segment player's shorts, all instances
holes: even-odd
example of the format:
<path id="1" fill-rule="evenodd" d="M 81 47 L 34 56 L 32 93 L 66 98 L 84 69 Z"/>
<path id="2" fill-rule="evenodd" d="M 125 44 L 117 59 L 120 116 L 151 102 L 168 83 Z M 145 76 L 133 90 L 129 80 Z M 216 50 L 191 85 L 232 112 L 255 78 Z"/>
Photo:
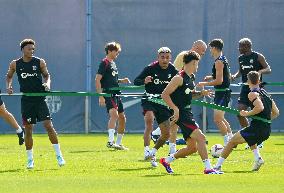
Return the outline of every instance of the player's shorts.
<path id="1" fill-rule="evenodd" d="M 125 112 L 124 111 L 123 105 L 121 99 L 121 98 L 117 96 L 112 96 L 114 97 L 103 97 L 105 98 L 105 102 L 108 114 L 109 112 L 109 110 L 113 108 L 115 108 L 118 112 L 119 113 Z"/>
<path id="2" fill-rule="evenodd" d="M 146 99 L 141 99 L 141 104 L 143 112 L 142 113 L 145 117 L 146 112 L 149 111 L 153 111 L 154 113 L 155 110 L 154 103 L 151 102 Z"/>
<path id="3" fill-rule="evenodd" d="M 251 146 L 256 144 L 258 145 L 269 138 L 271 132 L 271 128 L 269 123 L 259 122 L 254 123 L 253 120 L 250 125 L 250 126 L 245 128 L 240 131 L 241 136 L 243 137 L 250 147 Z"/>
<path id="4" fill-rule="evenodd" d="M 158 125 L 169 119 L 171 116 L 171 112 L 168 107 L 158 104 L 148 101 L 145 99 L 143 99 L 141 105 L 143 109 L 144 116 L 147 111 L 153 111 L 155 118 L 158 124 Z"/>
<path id="5" fill-rule="evenodd" d="M 193 118 L 193 115 L 190 109 L 180 109 L 179 112 L 179 119 L 176 123 L 180 128 L 182 132 L 183 136 L 183 137 L 185 140 L 185 141 L 189 138 L 191 134 L 194 130 L 199 129 L 199 126 Z"/>
<path id="6" fill-rule="evenodd" d="M 231 90 L 227 90 L 225 91 L 215 91 L 214 103 L 217 105 L 222 105 L 220 106 L 228 107 L 229 103 L 230 103 L 231 95 Z"/>
<path id="7" fill-rule="evenodd" d="M 248 98 L 248 94 L 250 93 L 250 89 L 248 85 L 243 85 L 241 88 L 240 97 L 239 95 L 238 102 L 239 104 L 243 104 L 247 106 L 248 107 L 249 107 L 251 102 L 250 101 Z"/>
<path id="8" fill-rule="evenodd" d="M 23 122 L 24 125 L 31 124 L 36 124 L 36 122 L 39 122 L 47 120 L 51 120 L 51 118 L 49 110 L 46 102 L 43 98 L 39 100 L 29 100 L 31 99 L 25 100 L 27 99 L 23 98 L 21 100 L 21 110 Z"/>

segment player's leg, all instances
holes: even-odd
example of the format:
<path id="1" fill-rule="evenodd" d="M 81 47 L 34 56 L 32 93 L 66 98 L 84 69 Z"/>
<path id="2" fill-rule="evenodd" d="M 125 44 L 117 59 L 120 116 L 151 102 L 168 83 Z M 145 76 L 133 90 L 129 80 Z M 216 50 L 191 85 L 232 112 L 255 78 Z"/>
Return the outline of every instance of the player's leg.
<path id="1" fill-rule="evenodd" d="M 108 110 L 109 115 L 108 128 L 108 140 L 107 147 L 112 148 L 114 144 L 114 137 L 115 133 L 116 123 L 118 119 L 119 118 L 117 109 L 113 108 L 112 108 Z"/>
<path id="2" fill-rule="evenodd" d="M 187 146 L 168 156 L 169 157 L 162 158 L 160 159 L 160 163 L 164 166 L 167 172 L 171 174 L 172 172 L 173 174 L 173 170 L 169 164 L 177 159 L 182 158 L 188 157 L 187 156 L 196 152 L 197 152 L 196 141 L 193 139 L 188 137 L 186 141 Z"/>
<path id="3" fill-rule="evenodd" d="M 218 110 L 214 110 L 214 121 L 219 130 L 221 134 L 224 138 L 224 146 L 226 146 L 226 145 L 229 140 L 229 136 L 230 134 L 228 134 L 228 129 L 230 132 L 231 133 L 231 129 L 227 127 L 227 125 L 224 120 L 225 120 L 224 116 L 225 112 L 223 111 Z"/>
<path id="4" fill-rule="evenodd" d="M 25 131 L 25 142 L 27 158 L 27 168 L 29 169 L 33 169 L 34 167 L 33 150 L 33 140 L 32 136 L 33 128 L 33 124 L 24 123 Z"/>
<path id="5" fill-rule="evenodd" d="M 48 134 L 49 139 L 55 151 L 56 157 L 58 164 L 60 167 L 64 165 L 65 165 L 65 161 L 63 158 L 58 139 L 56 131 L 51 120 L 51 118 L 48 107 L 45 101 L 40 101 L 36 103 L 36 110 L 35 108 L 37 115 L 37 119 L 40 123 L 42 120 L 43 124 L 43 125 Z"/>
<path id="6" fill-rule="evenodd" d="M 65 165 L 65 160 L 63 158 L 62 153 L 60 147 L 60 143 L 59 145 L 57 134 L 55 129 L 51 121 L 52 120 L 44 120 L 43 123 L 43 125 L 47 132 L 49 137 L 49 139 L 52 144 L 55 151 L 56 157 L 58 164 L 60 167 Z"/>
<path id="7" fill-rule="evenodd" d="M 169 154 L 172 154 L 176 152 L 176 141 L 177 137 L 178 125 L 174 124 L 171 124 L 170 130 L 169 145 Z"/>
<path id="8" fill-rule="evenodd" d="M 24 142 L 24 131 L 19 125 L 12 114 L 8 111 L 7 110 L 4 103 L 2 101 L 0 97 L 0 117 L 4 119 L 10 126 L 16 129 L 16 132 L 19 139 L 19 145 L 22 145 Z"/>
<path id="9" fill-rule="evenodd" d="M 237 131 L 239 132 L 235 133 L 229 142 L 224 148 L 222 152 L 220 158 L 219 156 L 218 161 L 215 167 L 214 168 L 218 170 L 221 170 L 221 167 L 226 158 L 230 155 L 231 151 L 232 153 L 233 148 L 239 144 L 247 143 L 246 142 L 246 141 L 241 134 L 241 131 Z"/>
<path id="10" fill-rule="evenodd" d="M 153 149 L 153 154 L 155 154 L 158 149 L 163 146 L 168 139 L 169 139 L 170 135 L 170 121 L 168 120 L 165 121 L 159 124 L 159 126 L 161 130 L 161 135 L 157 141 Z"/>
<path id="11" fill-rule="evenodd" d="M 150 147 L 151 135 L 152 130 L 153 132 L 154 115 L 153 111 L 146 111 L 144 114 L 144 120 L 145 124 L 144 137 L 143 135 L 144 141 L 144 159 L 146 159 L 149 153 L 150 148 L 149 145 Z"/>

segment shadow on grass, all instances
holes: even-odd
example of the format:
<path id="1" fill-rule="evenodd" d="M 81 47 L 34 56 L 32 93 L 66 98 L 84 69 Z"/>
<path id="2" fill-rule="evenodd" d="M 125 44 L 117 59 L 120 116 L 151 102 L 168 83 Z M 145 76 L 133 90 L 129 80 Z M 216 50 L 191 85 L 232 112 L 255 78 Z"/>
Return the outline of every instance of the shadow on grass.
<path id="1" fill-rule="evenodd" d="M 284 144 L 275 144 L 273 145 L 284 146 Z"/>
<path id="2" fill-rule="evenodd" d="M 228 173 L 256 173 L 254 171 L 250 171 L 246 170 L 247 171 L 234 171 L 228 172 L 224 172 L 225 174 Z"/>
<path id="3" fill-rule="evenodd" d="M 68 153 L 88 153 L 95 152 L 97 151 L 84 150 L 80 150 L 82 151 L 71 151 Z"/>
<path id="4" fill-rule="evenodd" d="M 22 169 L 13 169 L 11 170 L 4 170 L 0 171 L 0 173 L 13 173 L 22 171 Z"/>
<path id="5" fill-rule="evenodd" d="M 135 171 L 148 170 L 153 170 L 156 168 L 150 167 L 145 167 L 143 168 L 124 168 L 113 170 L 116 171 L 127 172 L 131 171 Z"/>
<path id="6" fill-rule="evenodd" d="M 153 177 L 151 178 L 166 176 L 180 176 L 183 174 L 178 174 L 172 173 L 174 174 L 163 173 L 165 174 L 150 174 L 142 176 L 140 177 L 145 177 L 150 178 Z"/>

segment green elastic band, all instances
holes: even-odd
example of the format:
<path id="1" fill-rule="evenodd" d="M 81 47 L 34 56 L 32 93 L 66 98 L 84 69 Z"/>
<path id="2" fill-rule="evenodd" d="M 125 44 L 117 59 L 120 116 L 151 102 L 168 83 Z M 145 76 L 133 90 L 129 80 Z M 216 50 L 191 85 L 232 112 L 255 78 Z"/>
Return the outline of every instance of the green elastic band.
<path id="1" fill-rule="evenodd" d="M 231 89 L 227 88 L 215 88 L 214 90 L 218 92 L 219 91 L 229 91 Z"/>
<path id="2" fill-rule="evenodd" d="M 210 108 L 227 112 L 232 114 L 239 115 L 240 113 L 240 111 L 239 110 L 227 107 L 225 107 L 211 103 L 206 102 L 197 100 L 192 100 L 192 104 L 200 106 L 204 106 Z M 150 100 L 152 102 L 168 107 L 166 103 L 161 99 L 147 99 Z M 250 116 L 250 118 L 262 121 L 267 123 L 271 123 L 271 120 L 270 120 L 255 116 Z"/>

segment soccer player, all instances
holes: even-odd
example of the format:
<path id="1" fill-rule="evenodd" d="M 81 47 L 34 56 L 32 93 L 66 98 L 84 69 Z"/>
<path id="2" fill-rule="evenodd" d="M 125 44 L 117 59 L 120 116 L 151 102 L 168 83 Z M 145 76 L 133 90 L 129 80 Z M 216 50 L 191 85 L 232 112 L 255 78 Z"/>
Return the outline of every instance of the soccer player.
<path id="1" fill-rule="evenodd" d="M 252 50 L 252 43 L 250 39 L 248 38 L 244 38 L 239 41 L 239 49 L 240 55 L 238 59 L 239 66 L 239 70 L 234 74 L 232 76 L 232 80 L 236 80 L 235 79 L 241 76 L 242 81 L 243 85 L 242 84 L 240 96 L 238 100 L 238 109 L 241 110 L 247 110 L 250 105 L 251 105 L 249 100 L 248 98 L 248 94 L 250 91 L 249 86 L 245 83 L 247 83 L 247 74 L 252 71 L 256 71 L 260 73 L 260 80 L 262 80 L 262 75 L 271 73 L 271 69 L 266 60 L 264 56 L 260 53 L 256 52 Z M 241 127 L 244 128 L 249 126 L 249 123 L 247 118 L 239 115 L 238 117 Z M 263 145 L 258 146 L 261 148 L 262 146 Z"/>
<path id="2" fill-rule="evenodd" d="M 170 81 L 178 72 L 171 62 L 171 50 L 167 47 L 161 47 L 158 51 L 158 60 L 145 67 L 143 71 L 135 78 L 134 83 L 136 85 L 145 85 L 145 97 L 143 97 L 141 101 L 142 105 L 145 124 L 144 139 L 144 156 L 145 160 L 152 158 L 151 162 L 154 167 L 158 165 L 155 161 L 155 155 L 157 151 L 168 139 L 170 134 L 169 131 L 169 120 L 170 114 L 168 111 L 167 107 L 152 102 L 146 99 L 153 97 L 159 98 L 164 89 Z M 151 133 L 153 129 L 153 123 L 155 118 L 161 130 L 161 134 L 151 151 L 149 147 L 151 138 Z"/>
<path id="3" fill-rule="evenodd" d="M 122 139 L 125 131 L 126 119 L 122 102 L 120 97 L 115 95 L 120 94 L 120 91 L 114 91 L 109 89 L 111 88 L 119 86 L 119 83 L 131 83 L 128 78 L 118 79 L 118 69 L 114 61 L 118 56 L 121 50 L 120 44 L 116 42 L 108 42 L 105 46 L 106 57 L 101 61 L 95 80 L 97 93 L 103 93 L 101 92 L 112 94 L 114 95 L 110 97 L 99 96 L 99 106 L 106 106 L 107 111 L 109 115 L 108 128 L 108 137 L 107 148 L 113 148 L 119 150 L 128 150 L 128 148 L 122 145 Z M 114 142 L 114 138 L 116 125 L 117 120 L 118 121 L 117 138 L 116 142 Z"/>
<path id="4" fill-rule="evenodd" d="M 20 91 L 24 93 L 39 93 L 49 91 L 51 82 L 50 75 L 48 71 L 46 63 L 43 59 L 33 56 L 35 49 L 35 41 L 31 39 L 25 39 L 20 43 L 20 47 L 22 52 L 22 57 L 11 62 L 8 70 L 6 82 L 7 84 L 7 91 L 9 94 L 13 94 L 12 81 L 13 75 L 16 71 L 20 87 Z M 56 154 L 56 158 L 59 166 L 65 165 L 65 161 L 63 158 L 58 141 L 57 134 L 53 126 L 50 115 L 48 107 L 45 100 L 45 96 L 36 96 L 34 97 L 22 96 L 21 101 L 21 111 L 23 120 L 23 124 L 25 129 L 25 141 L 26 151 L 28 159 L 27 164 L 27 168 L 30 169 L 34 168 L 33 149 L 33 137 L 32 139 L 33 125 L 37 122 L 43 121 L 43 125 L 47 132 L 49 137 L 50 142 L 52 143 Z"/>
<path id="5" fill-rule="evenodd" d="M 207 47 L 206 43 L 202 40 L 198 40 L 194 42 L 190 50 L 189 51 L 193 51 L 197 52 L 200 56 L 201 59 L 202 57 L 205 53 L 207 49 Z M 183 59 L 183 57 L 188 51 L 183 51 L 181 52 L 177 55 L 175 60 L 174 61 L 174 65 L 179 71 L 183 69 L 184 64 Z"/>
<path id="6" fill-rule="evenodd" d="M 205 136 L 200 129 L 198 125 L 193 118 L 190 105 L 192 98 L 198 98 L 204 96 L 212 95 L 211 91 L 205 90 L 199 91 L 195 91 L 194 78 L 198 68 L 198 63 L 200 59 L 199 54 L 193 51 L 188 51 L 184 56 L 184 70 L 177 75 L 173 78 L 165 89 L 162 94 L 163 99 L 173 112 L 173 117 L 172 115 L 171 121 L 175 122 L 181 129 L 184 139 L 186 140 L 187 146 L 181 149 L 177 152 L 165 158 L 161 158 L 160 162 L 165 168 L 168 173 L 173 173 L 170 163 L 177 159 L 186 157 L 187 156 L 198 151 L 199 154 L 203 162 L 205 167 L 204 174 L 220 174 L 212 168 L 208 156 L 206 145 L 206 141 Z"/>
<path id="7" fill-rule="evenodd" d="M 19 125 L 12 114 L 7 110 L 4 103 L 1 98 L 1 95 L 0 98 L 0 117 L 4 119 L 10 126 L 16 129 L 16 133 L 18 137 L 18 141 L 19 145 L 22 145 L 24 142 L 24 129 L 19 126 Z M 1 94 L 1 90 L 0 92 Z"/>
<path id="8" fill-rule="evenodd" d="M 252 171 L 258 171 L 264 163 L 264 161 L 261 156 L 257 147 L 261 143 L 269 138 L 271 131 L 271 122 L 265 122 L 261 120 L 253 119 L 252 120 L 249 126 L 237 132 L 232 138 L 222 152 L 214 169 L 221 170 L 222 165 L 224 161 L 229 155 L 232 151 L 232 148 L 238 144 L 247 143 L 250 147 L 253 152 L 255 160 L 255 163 L 253 167 Z M 271 97 L 264 89 L 260 88 L 260 80 L 261 74 L 255 71 L 252 71 L 247 74 L 247 81 L 250 91 L 248 95 L 249 100 L 251 105 L 251 111 L 240 110 L 240 116 L 246 117 L 254 115 L 267 120 L 272 120 L 279 116 L 279 111 L 275 103 Z"/>
<path id="9" fill-rule="evenodd" d="M 169 142 L 169 148 L 170 154 L 175 153 L 176 151 L 177 134 L 178 128 L 177 126 L 173 125 L 171 128 Z M 200 60 L 202 57 L 205 53 L 207 49 L 207 47 L 206 43 L 202 40 L 196 40 L 189 51 L 193 51 L 197 52 L 200 56 Z M 181 51 L 176 57 L 175 62 L 174 60 L 174 65 L 179 71 L 183 69 L 184 64 L 183 60 L 183 56 L 188 52 L 186 51 Z M 179 141 L 181 141 L 180 139 Z"/>
<path id="10" fill-rule="evenodd" d="M 204 78 L 205 81 L 211 81 L 209 82 L 199 82 L 197 86 L 203 87 L 206 86 L 214 86 L 215 92 L 214 102 L 215 104 L 227 107 L 230 101 L 231 94 L 231 90 L 229 89 L 230 83 L 230 67 L 228 61 L 222 52 L 223 46 L 223 41 L 220 39 L 213 39 L 209 44 L 211 54 L 214 59 L 214 62 L 212 70 L 212 75 Z M 214 110 L 214 121 L 220 131 L 222 136 L 224 136 L 224 146 L 226 146 L 229 140 L 232 136 L 231 126 L 225 118 L 225 112 L 218 110 Z"/>

